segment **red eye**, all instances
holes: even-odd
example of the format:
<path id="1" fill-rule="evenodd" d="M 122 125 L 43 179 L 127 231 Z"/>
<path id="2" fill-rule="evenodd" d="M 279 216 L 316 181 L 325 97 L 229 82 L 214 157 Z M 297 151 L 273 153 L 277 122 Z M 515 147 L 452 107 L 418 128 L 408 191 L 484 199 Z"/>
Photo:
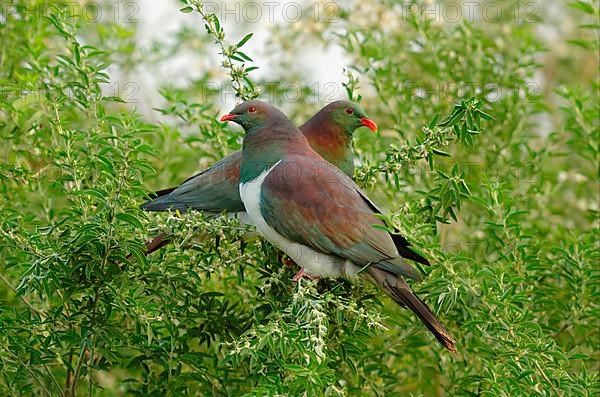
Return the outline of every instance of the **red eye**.
<path id="1" fill-rule="evenodd" d="M 249 109 L 248 107 L 248 112 L 250 113 L 254 113 L 256 112 L 256 108 L 254 107 L 250 107 Z"/>
<path id="2" fill-rule="evenodd" d="M 345 111 L 347 114 L 352 114 L 354 113 L 354 109 L 352 108 L 346 108 Z"/>

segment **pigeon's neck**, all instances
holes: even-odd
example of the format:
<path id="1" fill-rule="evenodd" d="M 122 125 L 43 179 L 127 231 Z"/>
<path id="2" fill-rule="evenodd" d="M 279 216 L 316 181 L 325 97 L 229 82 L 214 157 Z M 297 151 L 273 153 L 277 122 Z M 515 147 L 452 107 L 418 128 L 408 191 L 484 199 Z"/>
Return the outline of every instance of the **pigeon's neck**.
<path id="1" fill-rule="evenodd" d="M 252 181 L 262 173 L 270 168 L 288 153 L 300 152 L 310 150 L 309 144 L 301 133 L 292 124 L 280 123 L 276 123 L 259 128 L 247 130 L 244 137 L 241 166 L 240 183 L 246 183 Z"/>
<path id="2" fill-rule="evenodd" d="M 322 156 L 326 160 L 338 167 L 346 174 L 352 178 L 354 172 L 352 142 L 352 131 L 348 131 L 342 126 L 327 120 L 321 120 L 317 115 L 309 120 L 300 128 L 312 148 Z"/>

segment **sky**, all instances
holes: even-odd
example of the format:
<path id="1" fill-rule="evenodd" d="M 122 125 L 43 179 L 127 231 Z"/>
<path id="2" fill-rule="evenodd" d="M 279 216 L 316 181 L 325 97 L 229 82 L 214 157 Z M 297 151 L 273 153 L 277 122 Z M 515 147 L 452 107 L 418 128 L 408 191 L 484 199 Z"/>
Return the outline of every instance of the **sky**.
<path id="1" fill-rule="evenodd" d="M 252 72 L 252 77 L 256 79 L 264 78 L 268 81 L 273 72 L 270 62 L 275 61 L 276 54 L 269 54 L 267 43 L 272 23 L 278 23 L 285 29 L 294 29 L 294 23 L 298 18 L 298 1 L 283 0 L 275 2 L 261 2 L 260 8 L 256 7 L 257 2 L 205 2 L 206 7 L 213 7 L 217 10 L 227 35 L 226 42 L 232 44 L 251 32 L 255 34 L 244 47 L 244 52 L 252 57 L 259 69 Z M 158 117 L 152 110 L 163 103 L 158 91 L 159 87 L 164 84 L 183 85 L 196 73 L 200 75 L 203 70 L 220 66 L 221 58 L 215 44 L 211 59 L 202 59 L 199 63 L 197 58 L 183 52 L 177 54 L 169 61 L 162 64 L 159 71 L 151 70 L 137 70 L 134 76 L 125 76 L 117 70 L 110 71 L 122 91 L 127 83 L 133 82 L 138 85 L 136 95 L 138 111 L 153 118 Z M 153 41 L 172 38 L 183 25 L 197 23 L 197 28 L 205 31 L 198 13 L 185 14 L 179 11 L 182 5 L 176 1 L 137 0 L 137 9 L 123 4 L 121 19 L 130 14 L 138 20 L 137 37 L 140 46 L 149 46 Z M 321 89 L 319 93 L 320 100 L 344 99 L 345 95 L 341 83 L 347 80 L 343 71 L 350 61 L 341 48 L 334 46 L 314 46 L 302 50 L 303 56 L 298 58 L 298 69 L 303 71 L 305 80 L 310 85 L 317 84 Z M 225 110 L 233 107 L 235 100 L 232 94 L 224 96 L 222 106 Z M 331 11 L 326 2 L 318 6 L 319 17 L 324 17 Z M 126 86 L 131 91 L 135 90 L 130 86 Z"/>

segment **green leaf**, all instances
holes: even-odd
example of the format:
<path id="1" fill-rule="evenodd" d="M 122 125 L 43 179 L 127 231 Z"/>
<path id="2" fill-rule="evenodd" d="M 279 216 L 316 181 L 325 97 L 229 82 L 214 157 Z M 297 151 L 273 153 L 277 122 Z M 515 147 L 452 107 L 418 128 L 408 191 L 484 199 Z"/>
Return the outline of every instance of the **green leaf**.
<path id="1" fill-rule="evenodd" d="M 477 113 L 483 118 L 487 120 L 494 120 L 494 117 L 488 114 L 482 110 L 478 109 L 477 108 Z"/>
<path id="2" fill-rule="evenodd" d="M 453 114 L 438 124 L 438 126 L 443 127 L 451 127 L 458 123 L 462 118 L 465 113 L 465 111 L 463 108 L 459 108 L 453 112 Z"/>
<path id="3" fill-rule="evenodd" d="M 572 2 L 569 3 L 569 7 L 580 10 L 588 14 L 594 15 L 593 14 L 595 13 L 594 8 L 591 4 L 580 0 Z"/>
<path id="4" fill-rule="evenodd" d="M 253 60 L 248 56 L 244 53 L 240 51 L 236 51 L 236 55 L 238 55 L 245 60 L 248 61 L 252 62 Z"/>
<path id="5" fill-rule="evenodd" d="M 433 148 L 432 147 L 432 152 L 437 155 L 445 157 L 451 157 L 451 154 L 448 153 L 439 149 Z"/>
<path id="6" fill-rule="evenodd" d="M 249 33 L 240 40 L 236 45 L 237 48 L 241 48 L 253 35 L 253 33 Z"/>
<path id="7" fill-rule="evenodd" d="M 437 124 L 438 120 L 439 120 L 440 116 L 439 114 L 436 114 L 433 118 L 428 127 L 429 129 L 433 129 Z"/>
<path id="8" fill-rule="evenodd" d="M 143 229 L 143 225 L 140 220 L 136 217 L 130 214 L 126 213 L 120 213 L 116 215 L 116 218 L 132 225 L 139 229 Z"/>

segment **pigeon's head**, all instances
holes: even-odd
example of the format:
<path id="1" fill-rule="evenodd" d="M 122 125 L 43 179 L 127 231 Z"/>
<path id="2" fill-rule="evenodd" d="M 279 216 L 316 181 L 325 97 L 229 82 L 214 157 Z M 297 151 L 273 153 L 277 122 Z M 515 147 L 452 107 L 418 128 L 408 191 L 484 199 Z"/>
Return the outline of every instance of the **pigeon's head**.
<path id="1" fill-rule="evenodd" d="M 322 111 L 330 113 L 333 121 L 343 127 L 347 131 L 352 132 L 357 128 L 364 126 L 375 132 L 377 131 L 377 127 L 376 123 L 369 119 L 363 109 L 359 105 L 349 101 L 335 101 L 326 106 Z"/>
<path id="2" fill-rule="evenodd" d="M 256 100 L 250 100 L 242 103 L 238 105 L 231 111 L 227 114 L 221 117 L 220 121 L 224 122 L 227 121 L 232 121 L 240 125 L 247 131 L 255 128 L 259 128 L 265 124 L 269 117 L 278 116 L 283 114 L 276 108 L 268 103 Z"/>

